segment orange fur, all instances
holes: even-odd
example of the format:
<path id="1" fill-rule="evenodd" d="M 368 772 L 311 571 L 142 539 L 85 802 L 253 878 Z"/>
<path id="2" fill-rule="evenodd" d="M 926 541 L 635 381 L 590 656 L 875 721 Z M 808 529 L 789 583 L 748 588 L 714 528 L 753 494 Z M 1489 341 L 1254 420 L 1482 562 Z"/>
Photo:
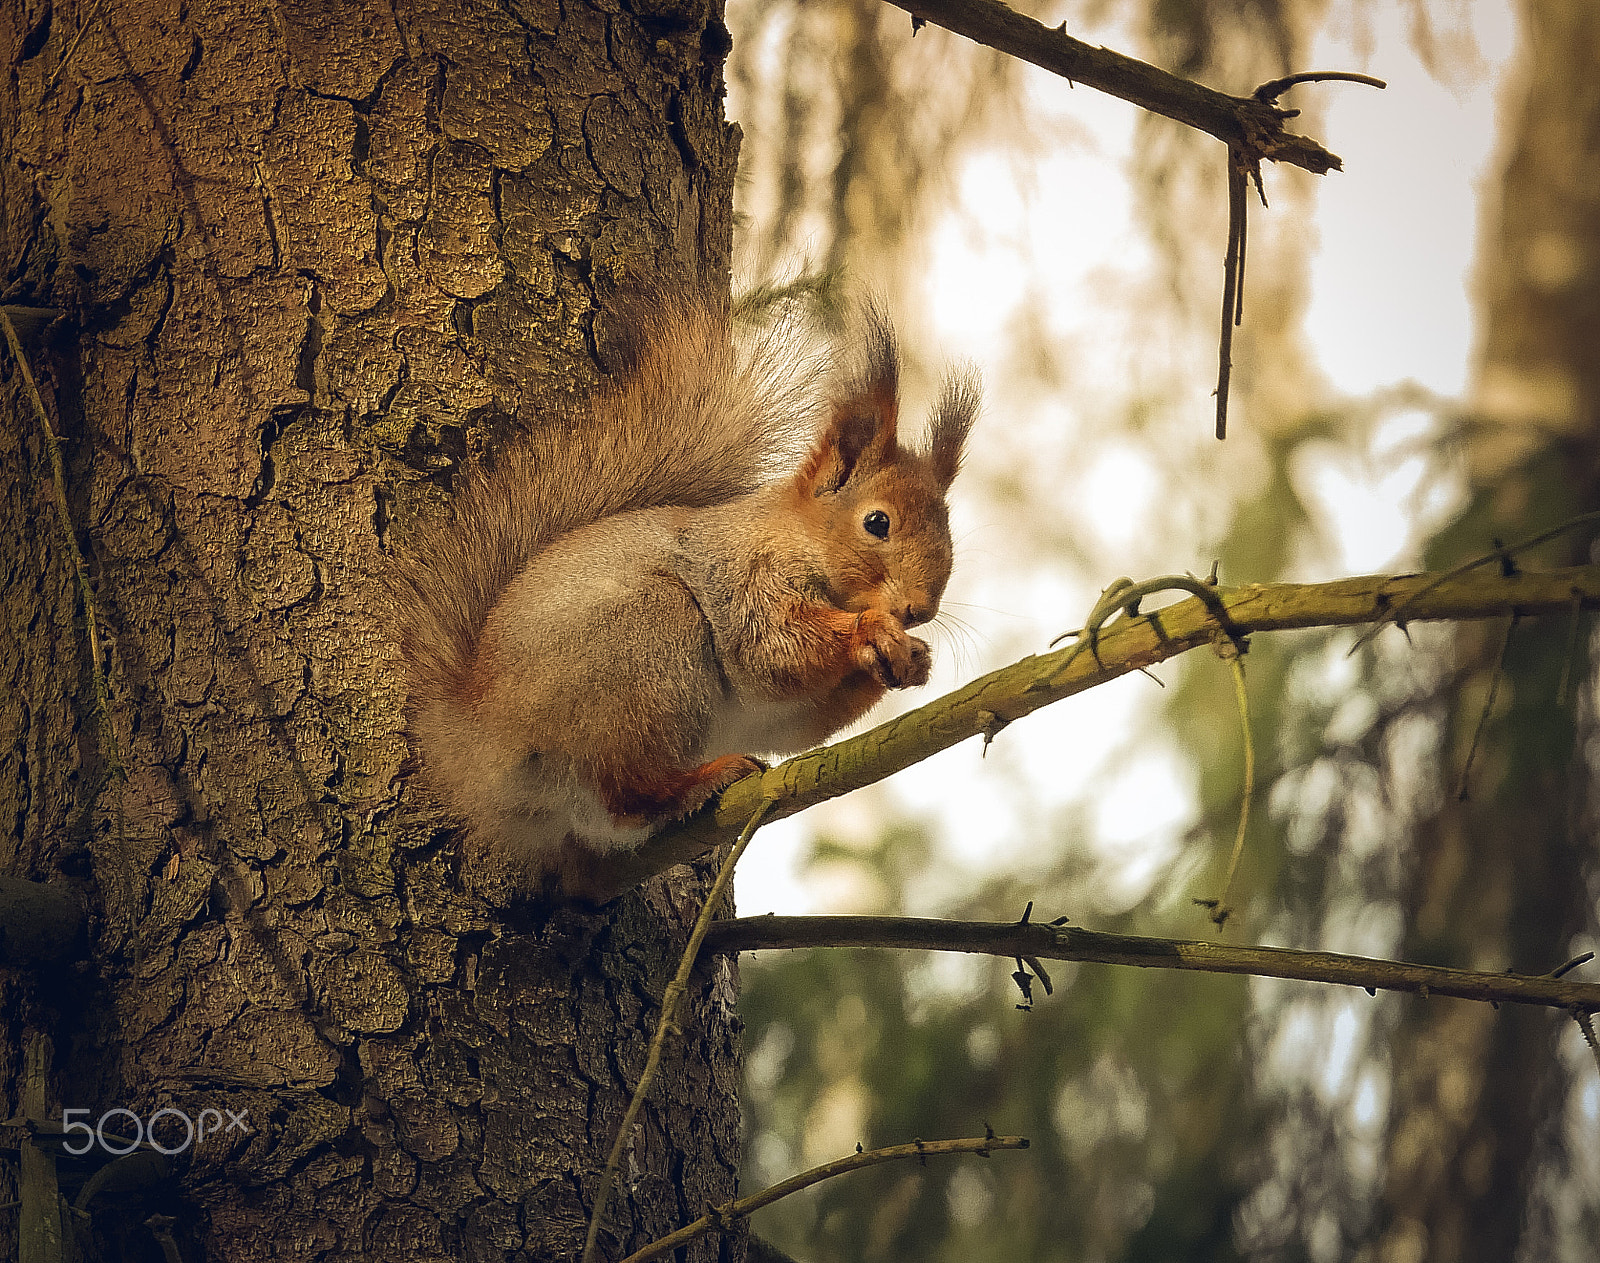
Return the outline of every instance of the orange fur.
<path id="1" fill-rule="evenodd" d="M 401 648 L 408 675 L 411 726 L 425 779 L 466 824 L 474 850 L 534 880 L 553 873 L 570 889 L 582 886 L 599 853 L 636 845 L 655 827 L 689 813 L 761 764 L 744 751 L 787 753 L 815 743 L 863 714 L 886 692 L 928 679 L 929 647 L 908 631 L 935 616 L 952 562 L 945 498 L 978 404 L 971 379 L 953 378 L 934 414 L 925 448 L 902 446 L 898 433 L 898 359 L 889 322 L 873 308 L 865 314 L 860 361 L 834 373 L 829 394 L 806 342 L 782 329 L 736 351 L 724 308 L 682 299 L 639 304 L 627 343 L 628 368 L 567 424 L 541 429 L 501 454 L 492 472 L 469 472 L 452 521 L 422 532 L 392 575 Z"/>

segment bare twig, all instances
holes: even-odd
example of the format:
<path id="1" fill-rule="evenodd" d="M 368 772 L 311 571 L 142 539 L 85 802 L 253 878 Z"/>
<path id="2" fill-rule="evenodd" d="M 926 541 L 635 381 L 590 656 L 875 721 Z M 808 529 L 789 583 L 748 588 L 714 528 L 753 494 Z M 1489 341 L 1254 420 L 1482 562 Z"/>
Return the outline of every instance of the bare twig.
<path id="1" fill-rule="evenodd" d="M 1128 619 L 1140 618 L 1140 604 L 1147 597 L 1170 591 L 1186 591 L 1201 601 L 1240 654 L 1246 651 L 1243 633 L 1233 624 L 1220 597 L 1215 579 L 1201 580 L 1191 575 L 1161 576 L 1137 583 L 1127 577 L 1119 577 L 1103 590 L 1081 628 L 1059 635 L 1050 642 L 1052 646 L 1069 637 L 1077 637 L 1077 643 L 1067 656 L 1061 670 L 1072 664 L 1086 646 L 1099 663 L 1099 637 L 1105 627 L 1119 614 Z"/>
<path id="2" fill-rule="evenodd" d="M 916 918 L 828 916 L 764 916 L 716 922 L 707 938 L 708 951 L 727 952 L 816 947 L 867 947 L 953 951 L 1009 957 L 1018 956 L 1281 978 L 1479 1001 L 1532 1004 L 1584 1012 L 1600 1011 L 1600 984 L 1571 982 L 1544 975 L 1525 975 L 1462 970 L 1331 953 L 1103 933 L 1062 925 L 950 921 Z"/>
<path id="3" fill-rule="evenodd" d="M 127 778 L 111 713 L 111 700 L 100 647 L 97 604 L 85 560 L 78 543 L 67 500 L 64 468 L 59 440 L 51 424 L 15 327 L 6 311 L 0 307 L 0 325 L 39 422 L 51 466 L 53 492 L 62 537 L 71 562 L 84 611 L 90 676 L 95 703 L 96 726 L 105 767 L 84 805 L 87 813 L 108 780 L 114 784 L 115 841 L 120 881 L 133 917 L 136 878 L 128 852 L 123 790 Z M 139 939 L 135 937 L 135 961 L 140 959 Z"/>
<path id="4" fill-rule="evenodd" d="M 1244 270 L 1247 234 L 1248 178 L 1251 162 L 1239 149 L 1230 147 L 1227 170 L 1229 201 L 1229 236 L 1224 265 L 1224 280 L 1219 345 L 1218 377 L 1216 391 L 1216 438 L 1225 439 L 1232 364 L 1231 355 L 1234 328 L 1242 322 Z"/>
<path id="5" fill-rule="evenodd" d="M 1247 182 L 1252 179 L 1261 191 L 1260 162 L 1265 159 L 1290 163 L 1318 174 L 1342 168 L 1339 159 L 1311 140 L 1284 131 L 1284 122 L 1299 112 L 1276 107 L 1275 99 L 1290 87 L 1304 82 L 1343 81 L 1384 88 L 1384 81 L 1365 75 L 1343 72 L 1304 72 L 1264 83 L 1248 98 L 1218 92 L 1108 49 L 1091 46 L 1066 34 L 1065 23 L 1053 30 L 995 0 L 889 0 L 912 14 L 914 29 L 928 21 L 987 46 L 1216 137 L 1228 146 L 1229 238 L 1226 258 L 1216 404 L 1216 436 L 1225 438 L 1230 381 L 1233 328 L 1241 322 L 1247 221 Z"/>
<path id="6" fill-rule="evenodd" d="M 1556 706 L 1564 709 L 1569 698 L 1569 691 L 1573 661 L 1575 657 L 1582 625 L 1583 606 L 1581 600 L 1573 600 L 1568 639 L 1563 657 L 1562 671 L 1558 685 Z"/>
<path id="7" fill-rule="evenodd" d="M 79 547 L 66 496 L 65 477 L 59 440 L 53 429 L 14 325 L 4 309 L 0 307 L 0 325 L 40 425 L 51 467 L 54 498 L 63 540 L 70 559 L 84 609 L 91 675 L 103 755 L 109 769 L 118 776 L 124 774 L 119 749 L 111 720 L 109 691 L 103 670 L 95 595 L 91 586 L 86 562 Z"/>
<path id="8" fill-rule="evenodd" d="M 1302 72 L 1261 84 L 1252 96 L 1259 101 L 1274 103 L 1283 92 L 1298 84 L 1310 82 L 1327 82 L 1331 81 L 1355 83 L 1386 90 L 1387 81 L 1363 74 L 1350 72 Z"/>
<path id="9" fill-rule="evenodd" d="M 20 338 L 28 339 L 33 337 L 63 314 L 60 308 L 14 305 L 4 305 L 4 312 L 12 322 Z"/>
<path id="10" fill-rule="evenodd" d="M 930 22 L 967 38 L 1206 133 L 1258 157 L 1295 165 L 1319 175 L 1342 167 L 1340 159 L 1310 139 L 1284 131 L 1284 122 L 1295 114 L 1253 97 L 1236 97 L 1203 86 L 1127 56 L 1072 38 L 1063 27 L 1052 29 L 993 0 L 889 0 L 921 21 Z"/>
<path id="11" fill-rule="evenodd" d="M 1600 522 L 1600 511 L 1591 511 L 1570 518 L 1556 526 L 1508 545 L 1497 542 L 1493 550 L 1465 561 L 1447 572 L 1429 577 L 1429 582 L 1389 606 L 1355 642 L 1349 651 L 1352 655 L 1370 641 L 1391 622 L 1401 622 L 1412 616 L 1409 612 L 1411 605 L 1431 593 L 1434 588 L 1457 578 L 1491 562 L 1506 563 L 1518 553 L 1585 525 Z M 1582 603 L 1581 594 L 1573 593 L 1573 599 Z"/>
<path id="12" fill-rule="evenodd" d="M 948 1154 L 974 1153 L 987 1157 L 991 1151 L 1027 1149 L 1030 1143 L 1027 1138 L 989 1135 L 985 1137 L 934 1141 L 920 1141 L 854 1153 L 811 1169 L 749 1196 L 714 1208 L 694 1222 L 626 1257 L 621 1263 L 649 1263 L 717 1229 L 729 1227 L 734 1220 L 746 1216 L 784 1197 L 832 1177 L 886 1162 Z"/>
<path id="13" fill-rule="evenodd" d="M 1255 756 L 1249 716 L 1248 698 L 1242 657 L 1233 652 L 1228 659 L 1233 679 L 1241 724 L 1244 759 L 1244 779 L 1239 820 L 1235 840 L 1219 898 L 1194 901 L 1210 910 L 1210 918 L 1220 929 L 1232 913 L 1229 898 L 1239 862 L 1242 856 L 1248 826 L 1255 779 Z"/>
<path id="14" fill-rule="evenodd" d="M 1504 672 L 1512 635 L 1518 622 L 1518 615 L 1514 612 L 1508 620 L 1500 651 L 1497 657 L 1486 695 L 1461 772 L 1456 795 L 1457 801 L 1467 801 L 1469 794 L 1469 781 L 1471 769 L 1485 729 L 1490 718 Z"/>
<path id="15" fill-rule="evenodd" d="M 60 76 L 72 60 L 84 38 L 99 23 L 104 0 L 97 0 L 87 19 L 79 30 L 52 74 L 47 84 L 46 92 L 54 88 Z"/>
<path id="16" fill-rule="evenodd" d="M 698 915 L 676 973 L 665 989 L 659 1021 L 647 1054 L 646 1064 L 618 1131 L 601 1178 L 587 1232 L 581 1263 L 592 1263 L 606 1204 L 620 1165 L 621 1157 L 658 1070 L 667 1035 L 676 1029 L 676 1009 L 687 987 L 692 969 L 708 930 L 714 910 L 724 896 L 738 860 L 771 806 L 770 801 L 764 799 L 759 803 L 721 866 Z"/>
<path id="17" fill-rule="evenodd" d="M 970 737 L 993 732 L 1049 704 L 1213 641 L 1220 632 L 1234 639 L 1257 632 L 1371 623 L 1402 602 L 1415 620 L 1460 620 L 1569 611 L 1575 598 L 1588 609 L 1600 605 L 1600 565 L 1509 575 L 1358 577 L 1322 584 L 1278 584 L 1215 588 L 1193 581 L 1205 594 L 1142 616 L 1118 619 L 1097 637 L 1095 655 L 1083 655 L 1084 642 L 1042 656 L 1030 657 L 982 677 L 955 692 L 850 739 L 800 755 L 726 789 L 714 807 L 623 854 L 607 874 L 610 889 L 620 892 L 653 874 L 696 857 L 737 834 L 762 798 L 771 798 L 773 820 L 876 782 Z"/>

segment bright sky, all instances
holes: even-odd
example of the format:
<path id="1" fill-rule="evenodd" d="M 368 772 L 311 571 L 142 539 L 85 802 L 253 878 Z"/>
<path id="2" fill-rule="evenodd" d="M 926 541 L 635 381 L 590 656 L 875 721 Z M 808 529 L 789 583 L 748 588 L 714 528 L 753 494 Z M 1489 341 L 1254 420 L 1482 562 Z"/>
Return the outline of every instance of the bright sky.
<path id="1" fill-rule="evenodd" d="M 1203 567 L 1191 550 L 1224 520 L 1226 507 L 1174 508 L 1165 471 L 1175 459 L 1206 469 L 1250 470 L 1254 451 L 1249 431 L 1231 430 L 1222 465 L 1209 434 L 1213 364 L 1135 337 L 1153 254 L 1134 221 L 1127 169 L 1137 121 L 1134 107 L 1034 70 L 1028 87 L 1038 116 L 1073 119 L 1087 139 L 1039 162 L 994 150 L 972 157 L 958 177 L 958 203 L 930 235 L 925 302 L 943 347 L 978 362 L 988 383 L 971 476 L 954 496 L 958 567 L 944 606 L 970 630 L 935 638 L 936 676 L 913 705 L 1032 651 L 1080 621 L 1102 585 L 1117 577 Z M 1369 5 L 1371 58 L 1348 23 L 1318 37 L 1306 68 L 1362 70 L 1388 80 L 1388 91 L 1334 84 L 1301 87 L 1326 109 L 1312 133 L 1344 159 L 1345 169 L 1316 183 L 1307 335 L 1330 390 L 1355 397 L 1410 380 L 1439 395 L 1466 389 L 1474 333 L 1468 296 L 1482 182 L 1492 174 L 1496 89 L 1515 38 L 1508 0 L 1473 0 L 1468 9 L 1482 65 L 1442 86 L 1408 47 L 1406 7 L 1393 0 Z M 739 869 L 741 913 L 849 911 L 862 895 L 836 874 L 800 875 L 795 863 L 813 832 L 865 844 L 891 814 L 925 821 L 946 858 L 907 894 L 911 903 L 935 903 L 985 868 L 1047 862 L 1062 812 L 1080 811 L 1094 840 L 1102 912 L 1128 907 L 1177 856 L 1178 841 L 1196 811 L 1188 767 L 1154 724 L 1162 700 L 1156 687 L 1137 674 L 1021 721 L 986 753 L 973 739 L 879 785 L 764 829 Z M 1425 466 L 1407 448 L 1426 431 L 1424 413 L 1390 420 L 1364 453 L 1330 447 L 1296 472 L 1324 516 L 1331 551 L 1298 577 L 1312 579 L 1401 565 L 1417 523 L 1448 509 L 1448 487 L 1418 497 Z M 1044 327 L 1070 351 L 1072 381 L 1051 398 L 1012 397 L 1002 369 L 1009 320 L 1024 303 L 1044 304 Z M 1153 424 L 1141 438 L 1117 433 L 1132 389 L 1177 367 L 1184 375 L 1181 432 Z M 1092 563 L 1038 556 L 1038 534 L 1065 529 Z M 1001 476 L 1023 487 L 1026 507 L 986 502 L 978 492 Z M 1080 37 L 1124 49 L 1134 42 L 1114 29 L 1073 26 Z M 1279 212 L 1255 208 L 1252 227 Z"/>

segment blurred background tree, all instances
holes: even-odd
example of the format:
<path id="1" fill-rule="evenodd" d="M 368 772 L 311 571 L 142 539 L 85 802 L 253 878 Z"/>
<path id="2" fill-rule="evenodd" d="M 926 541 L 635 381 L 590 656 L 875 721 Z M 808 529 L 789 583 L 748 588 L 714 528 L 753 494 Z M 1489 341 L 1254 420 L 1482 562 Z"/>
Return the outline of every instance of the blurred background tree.
<path id="1" fill-rule="evenodd" d="M 1111 577 L 1201 569 L 1220 556 L 1224 580 L 1316 579 L 1360 569 L 1445 566 L 1598 505 L 1600 426 L 1600 15 L 1590 0 L 1085 0 L 1023 10 L 1232 93 L 1299 69 L 1363 69 L 1393 79 L 1392 93 L 1325 115 L 1343 89 L 1296 88 L 1303 128 L 1345 157 L 1347 175 L 1267 170 L 1272 210 L 1254 214 L 1245 325 L 1235 346 L 1234 427 L 1218 446 L 1208 424 L 1225 214 L 1223 151 L 1213 141 L 1005 59 L 869 0 L 734 1 L 731 114 L 745 126 L 741 197 L 745 275 L 764 279 L 806 263 L 888 292 L 917 366 L 966 352 L 986 367 L 989 403 L 957 522 L 964 532 L 938 686 L 1031 651 L 1076 622 Z M 846 952 L 769 953 L 746 966 L 748 1188 L 849 1148 L 994 1128 L 1034 1137 L 1026 1160 L 867 1171 L 764 1211 L 755 1228 L 804 1260 L 1589 1259 L 1600 1231 L 1600 1085 L 1575 1026 L 1557 1015 L 1089 966 L 1053 970 L 1055 994 L 1022 1013 L 1008 963 Z M 1258 640 L 1247 660 L 1258 772 L 1255 816 L 1226 937 L 1538 974 L 1597 944 L 1594 691 L 1587 623 L 1391 630 L 1351 655 L 1354 634 L 1322 631 Z M 741 910 L 854 910 L 1015 918 L 1026 900 L 1099 928 L 1194 936 L 1210 929 L 1189 898 L 1217 893 L 1243 786 L 1243 754 L 1228 672 L 1197 660 L 1163 696 L 1137 676 L 1016 725 L 980 760 L 972 743 L 781 832 L 742 869 Z M 1457 168 L 1483 159 L 1471 287 L 1451 277 L 1405 319 L 1400 261 L 1350 234 L 1354 215 L 1418 220 L 1412 240 L 1445 254 L 1463 209 L 1411 203 L 1408 180 L 1472 186 Z M 1362 377 L 1339 371 L 1329 312 L 1389 334 Z M 1589 560 L 1591 534 L 1574 533 L 1521 560 L 1528 567 Z M 1330 309 L 1318 238 L 1357 302 Z M 1396 162 L 1368 159 L 1379 128 L 1403 135 Z M 1440 129 L 1479 118 L 1481 139 Z"/>

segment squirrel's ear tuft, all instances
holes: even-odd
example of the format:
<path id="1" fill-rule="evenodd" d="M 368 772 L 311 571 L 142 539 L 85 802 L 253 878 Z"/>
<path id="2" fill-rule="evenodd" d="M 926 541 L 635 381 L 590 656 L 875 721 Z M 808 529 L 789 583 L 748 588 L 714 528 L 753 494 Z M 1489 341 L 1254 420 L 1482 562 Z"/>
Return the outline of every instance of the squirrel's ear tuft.
<path id="1" fill-rule="evenodd" d="M 840 384 L 830 404 L 831 419 L 800 475 L 817 496 L 838 491 L 864 463 L 868 467 L 893 461 L 897 442 L 899 359 L 893 328 L 880 305 L 870 302 L 863 307 L 861 326 L 861 353 L 855 371 Z"/>
<path id="2" fill-rule="evenodd" d="M 833 419 L 821 437 L 798 475 L 802 484 L 808 486 L 813 497 L 837 492 L 848 482 L 870 450 L 876 455 L 886 429 L 889 442 L 893 443 L 894 419 L 891 409 L 886 424 L 883 417 L 873 411 L 836 409 Z"/>
<path id="3" fill-rule="evenodd" d="M 947 377 L 930 421 L 928 457 L 936 480 L 941 489 L 948 490 L 959 469 L 965 443 L 981 407 L 981 379 L 975 367 L 967 366 L 951 372 Z"/>

